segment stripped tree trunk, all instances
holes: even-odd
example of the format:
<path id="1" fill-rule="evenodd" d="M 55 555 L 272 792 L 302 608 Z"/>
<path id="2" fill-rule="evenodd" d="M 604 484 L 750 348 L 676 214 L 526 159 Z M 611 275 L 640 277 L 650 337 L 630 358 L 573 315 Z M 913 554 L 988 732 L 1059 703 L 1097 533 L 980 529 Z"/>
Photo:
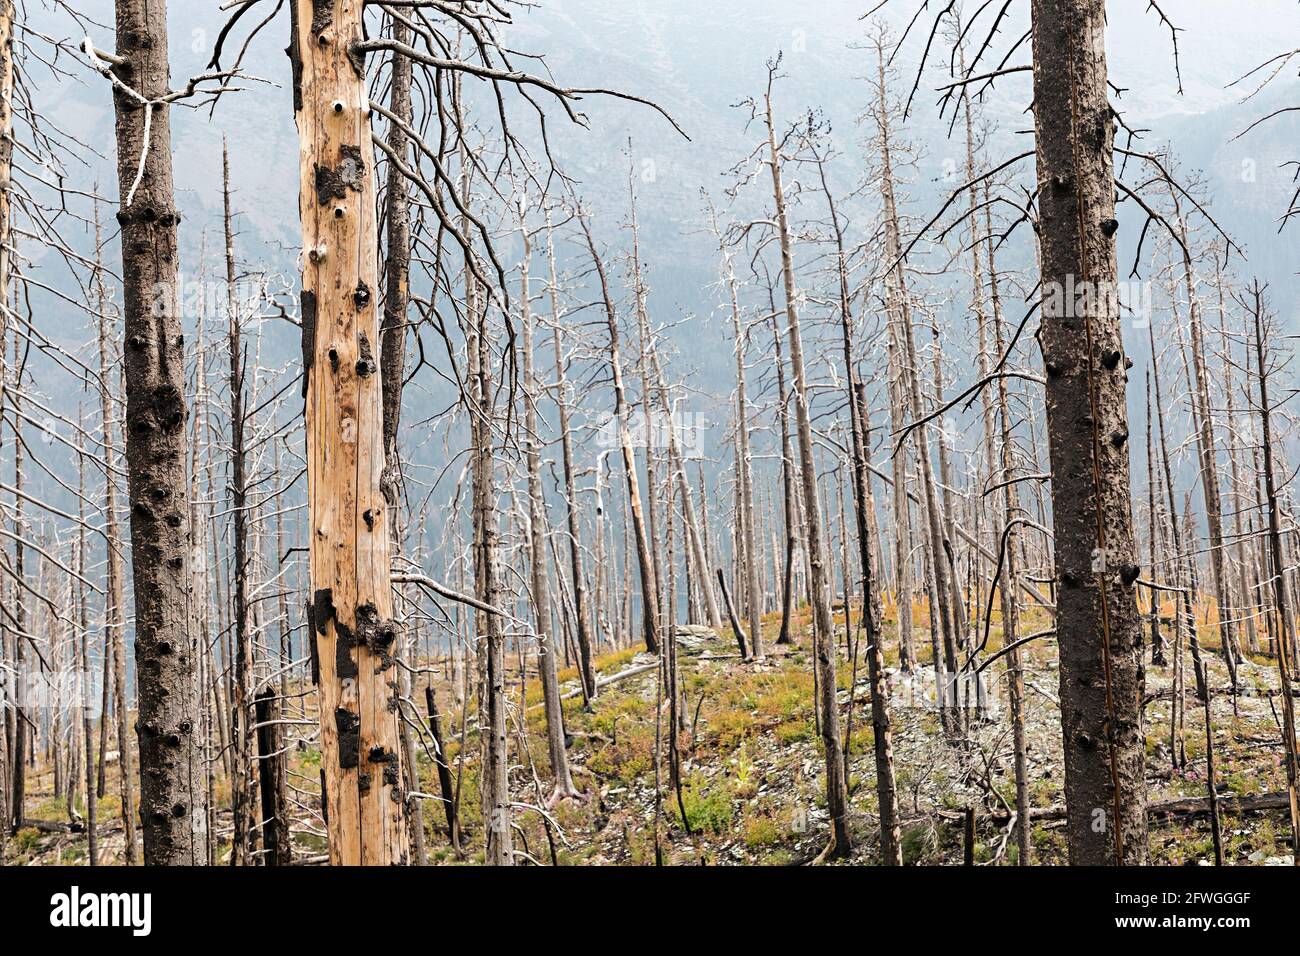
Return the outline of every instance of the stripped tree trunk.
<path id="1" fill-rule="evenodd" d="M 398 628 L 392 619 L 389 511 L 380 486 L 384 462 L 381 386 L 373 353 L 380 329 L 373 295 L 378 280 L 375 178 L 365 77 L 350 47 L 362 39 L 362 0 L 297 2 L 290 50 L 294 68 L 294 100 L 301 147 L 300 209 L 304 248 L 302 308 L 312 598 L 310 615 L 318 677 L 322 761 L 331 863 L 338 865 L 387 865 L 404 861 L 404 804 L 399 777 L 396 681 L 390 670 Z"/>
<path id="2" fill-rule="evenodd" d="M 881 156 L 881 190 L 885 216 L 886 254 L 893 266 L 886 280 L 892 362 L 891 371 L 896 378 L 893 406 L 898 409 L 900 426 L 905 413 L 917 422 L 925 415 L 910 296 L 905 268 L 901 260 L 901 229 L 894 181 L 891 116 L 887 96 L 885 51 L 882 44 L 877 51 L 877 118 Z M 956 691 L 957 649 L 948 560 L 943 527 L 944 521 L 935 484 L 926 425 L 914 428 L 917 459 L 919 463 L 928 545 L 931 611 L 931 640 L 936 652 L 934 664 L 945 729 L 951 738 L 960 736 L 961 730 Z M 900 593 L 900 623 L 911 607 L 903 607 Z M 905 449 L 900 447 L 894 457 L 905 461 Z M 904 486 L 897 484 L 903 472 L 896 471 L 896 495 Z"/>
<path id="3" fill-rule="evenodd" d="M 252 677 L 252 631 L 249 618 L 249 529 L 246 481 L 244 390 L 245 386 L 242 333 L 237 292 L 229 182 L 229 159 L 223 142 L 223 198 L 228 330 L 230 426 L 231 430 L 229 494 L 232 514 L 233 562 L 231 595 L 233 615 L 235 653 L 231 719 L 232 756 L 234 771 L 231 788 L 233 834 L 230 863 L 235 866 L 248 864 L 253 827 L 250 822 L 253 810 L 252 749 L 250 682 Z"/>
<path id="4" fill-rule="evenodd" d="M 647 650 L 652 653 L 658 653 L 660 643 L 657 622 L 659 600 L 653 560 L 651 556 L 628 420 L 628 409 L 624 384 L 617 314 L 608 284 L 605 267 L 597 249 L 584 215 L 580 211 L 579 220 L 599 279 L 609 338 L 608 357 L 615 397 L 614 421 L 611 425 L 617 429 L 622 453 L 627 495 L 627 508 L 632 523 L 641 587 L 644 638 Z"/>
<path id="5" fill-rule="evenodd" d="M 781 473 L 783 512 L 785 536 L 781 605 L 781 626 L 776 644 L 790 644 L 794 642 L 791 630 L 791 615 L 794 599 L 794 567 L 798 540 L 795 477 L 795 465 L 790 434 L 781 333 L 773 310 L 772 326 L 774 345 L 774 363 L 777 374 L 777 400 L 781 431 Z"/>
<path id="6" fill-rule="evenodd" d="M 1019 647 L 1014 646 L 1019 637 L 1020 617 L 1018 559 L 1019 537 L 1012 523 L 1021 513 L 1018 485 L 1014 480 L 1016 468 L 1015 453 L 1012 436 L 1013 421 L 1006 378 L 1001 376 L 998 380 L 997 414 L 1000 433 L 1000 480 L 1003 484 L 1003 520 L 1007 535 L 1002 575 L 998 583 L 1003 621 L 1003 646 L 1010 648 L 1007 653 L 1008 696 L 1013 736 L 1013 759 L 1016 796 L 1018 864 L 1026 867 L 1031 861 L 1030 797 L 1025 718 L 1026 704 L 1024 674 Z M 995 349 L 1000 356 L 1008 347 L 1003 322 L 1000 287 L 995 255 L 996 241 L 993 231 L 989 184 L 986 179 L 985 214 L 985 237 Z"/>
<path id="7" fill-rule="evenodd" d="M 529 536 L 533 606 L 538 640 L 538 665 L 543 691 L 543 699 L 547 728 L 548 753 L 553 779 L 551 802 L 578 794 L 571 777 L 566 747 L 556 659 L 558 649 L 554 634 L 547 566 L 546 532 L 547 520 L 541 477 L 540 437 L 538 433 L 537 399 L 541 387 L 534 374 L 533 355 L 533 322 L 529 279 L 530 237 L 521 212 L 520 230 L 524 246 L 520 266 L 520 307 L 522 315 L 526 461 L 527 471 Z"/>
<path id="8" fill-rule="evenodd" d="M 580 677 L 588 706 L 597 693 L 593 657 L 590 612 L 587 606 L 587 589 L 581 551 L 580 528 L 570 418 L 571 399 L 562 340 L 562 329 L 558 282 L 552 233 L 548 218 L 547 237 L 547 250 L 550 278 L 551 319 L 556 371 L 555 398 L 558 414 L 562 452 L 569 549 Z"/>
<path id="9" fill-rule="evenodd" d="M 829 856 L 845 856 L 852 850 L 848 818 L 848 796 L 837 703 L 835 632 L 821 524 L 821 514 L 814 461 L 814 444 L 798 311 L 791 236 L 786 208 L 780 155 L 772 107 L 771 76 L 764 102 L 768 156 L 777 223 L 794 384 L 794 396 L 805 506 L 805 530 L 811 575 L 810 588 L 813 608 L 815 671 L 826 772 L 827 810 L 831 824 L 831 838 L 825 852 Z"/>
<path id="10" fill-rule="evenodd" d="M 727 286 L 735 342 L 736 386 L 736 425 L 740 468 L 737 476 L 741 517 L 739 531 L 743 536 L 747 558 L 745 569 L 752 656 L 757 659 L 763 657 L 761 592 L 759 588 L 759 554 L 754 503 L 753 472 L 749 435 L 749 418 L 745 377 L 745 338 L 738 292 L 738 284 L 731 257 L 727 251 L 722 249 L 725 266 L 724 280 Z M 708 605 L 711 618 L 717 614 L 716 602 L 712 601 L 712 589 L 706 572 L 700 585 L 709 597 Z M 711 622 L 716 630 L 719 624 Z"/>
<path id="11" fill-rule="evenodd" d="M 1262 436 L 1263 477 L 1268 510 L 1268 538 L 1272 561 L 1271 575 L 1278 620 L 1278 635 L 1277 659 L 1283 704 L 1283 733 L 1290 827 L 1294 847 L 1300 847 L 1300 803 L 1297 796 L 1300 758 L 1297 754 L 1294 694 L 1286 692 L 1293 685 L 1292 646 L 1294 638 L 1290 631 L 1289 609 L 1283 572 L 1286 565 L 1282 549 L 1277 482 L 1274 474 L 1272 420 L 1268 386 L 1271 370 L 1266 344 L 1263 292 L 1257 279 L 1248 295 L 1254 326 L 1254 340 L 1257 368 Z M 1300 852 L 1293 855 L 1294 864 L 1300 867 Z"/>

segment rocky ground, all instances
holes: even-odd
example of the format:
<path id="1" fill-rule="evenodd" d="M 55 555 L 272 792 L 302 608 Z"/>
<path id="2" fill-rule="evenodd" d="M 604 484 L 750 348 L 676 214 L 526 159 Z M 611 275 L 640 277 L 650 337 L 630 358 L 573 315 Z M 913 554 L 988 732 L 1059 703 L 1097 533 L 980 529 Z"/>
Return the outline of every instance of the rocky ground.
<path id="1" fill-rule="evenodd" d="M 585 796 L 550 805 L 541 690 L 534 676 L 524 689 L 528 752 L 515 742 L 511 789 L 519 806 L 517 846 L 539 863 L 584 864 L 798 864 L 815 859 L 828 840 L 820 744 L 813 704 L 814 687 L 805 612 L 798 619 L 799 644 L 772 646 L 779 620 L 765 621 L 770 654 L 760 663 L 740 662 L 732 636 L 693 628 L 681 633 L 682 765 L 680 793 L 670 784 L 666 762 L 655 765 L 655 742 L 668 734 L 667 708 L 656 714 L 660 691 L 655 667 L 605 687 L 590 712 L 583 709 L 574 670 L 561 672 L 574 781 Z M 944 737 L 925 668 L 910 678 L 898 671 L 893 652 L 887 655 L 893 700 L 894 750 L 905 860 L 913 865 L 962 863 L 965 810 L 977 810 L 976 863 L 1017 863 L 1007 812 L 1014 803 L 1009 719 L 1004 701 L 1002 661 L 989 667 L 985 712 L 971 715 L 968 745 L 956 747 Z M 1242 809 L 1235 800 L 1284 789 L 1276 664 L 1266 657 L 1243 661 L 1235 703 L 1206 625 L 1218 791 L 1222 795 L 1225 862 L 1235 864 L 1290 863 L 1289 826 L 1284 808 Z M 1046 812 L 1032 826 L 1034 863 L 1063 864 L 1062 768 L 1054 645 L 1046 639 L 1031 646 L 1026 662 L 1028 755 L 1033 807 Z M 1153 803 L 1207 796 L 1205 736 L 1201 706 L 1189 693 L 1182 738 L 1170 735 L 1171 667 L 1151 667 L 1147 668 L 1147 743 L 1149 794 Z M 841 716 L 850 744 L 851 819 L 855 845 L 849 864 L 877 862 L 878 824 L 866 664 L 862 662 L 854 684 L 852 662 L 842 653 L 837 670 Z M 1214 863 L 1209 817 L 1187 801 L 1151 818 L 1152 862 L 1177 865 Z M 452 712 L 443 721 L 451 767 L 462 776 L 460 806 L 465 860 L 481 859 L 483 831 L 477 793 L 477 746 L 471 719 L 466 759 L 458 759 L 459 714 Z M 85 861 L 84 835 L 55 828 L 28 827 L 8 842 L 7 862 L 45 863 Z M 319 862 L 324 847 L 310 813 L 318 753 L 308 748 L 294 755 L 294 784 L 304 788 L 295 826 L 296 855 L 305 862 Z M 428 800 L 423 807 L 431 863 L 454 863 L 441 806 Z M 122 839 L 115 796 L 100 802 L 105 862 L 120 862 Z M 41 795 L 52 781 L 39 773 L 32 781 L 32 820 L 66 821 L 64 805 Z M 654 661 L 629 649 L 599 659 L 600 675 L 612 677 Z M 419 757 L 423 792 L 438 794 L 437 776 L 426 751 Z M 917 612 L 918 646 L 928 647 L 924 613 Z M 893 646 L 894 622 L 886 617 L 886 646 Z M 989 651 L 1000 644 L 995 627 Z"/>

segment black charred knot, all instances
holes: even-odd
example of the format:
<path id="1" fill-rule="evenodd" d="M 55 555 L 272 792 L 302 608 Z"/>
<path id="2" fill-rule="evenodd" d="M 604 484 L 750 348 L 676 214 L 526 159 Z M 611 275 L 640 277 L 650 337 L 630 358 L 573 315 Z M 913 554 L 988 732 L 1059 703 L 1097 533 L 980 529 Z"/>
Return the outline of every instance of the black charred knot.
<path id="1" fill-rule="evenodd" d="M 327 631 L 327 624 L 335 616 L 335 610 L 332 599 L 332 590 L 328 588 L 316 589 L 309 611 L 311 621 L 320 635 L 325 635 Z"/>
<path id="2" fill-rule="evenodd" d="M 1078 585 L 1078 578 L 1074 573 L 1066 569 L 1062 569 L 1061 574 L 1061 580 L 1062 586 L 1072 588 Z"/>
<path id="3" fill-rule="evenodd" d="M 363 281 L 359 281 L 356 289 L 353 294 L 355 308 L 359 311 L 363 310 L 367 307 L 371 300 L 371 291 L 367 284 Z M 361 333 L 363 337 L 365 333 Z"/>
<path id="4" fill-rule="evenodd" d="M 363 518 L 368 530 L 373 531 L 375 517 L 373 509 L 367 509 L 363 514 Z"/>
<path id="5" fill-rule="evenodd" d="M 184 559 L 180 556 L 172 557 L 168 562 L 168 566 L 173 570 L 182 570 L 184 566 Z"/>
<path id="6" fill-rule="evenodd" d="M 1108 350 L 1103 355 L 1102 361 L 1105 368 L 1109 370 L 1114 370 L 1119 364 L 1122 354 L 1119 350 Z"/>
<path id="7" fill-rule="evenodd" d="M 359 356 L 356 366 L 356 371 L 359 377 L 365 378 L 374 372 L 377 366 L 374 358 L 374 353 L 369 338 L 363 329 L 358 332 L 358 350 Z M 363 309 L 369 300 L 370 293 L 368 288 L 361 282 L 354 296 L 358 310 Z"/>
<path id="8" fill-rule="evenodd" d="M 137 500 L 133 505 L 132 510 L 134 515 L 144 520 L 152 519 L 154 512 L 143 500 Z"/>
<path id="9" fill-rule="evenodd" d="M 171 430 L 183 423 L 185 417 L 183 396 L 177 388 L 171 385 L 163 385 L 154 390 L 152 396 L 152 409 L 154 417 L 167 429 Z"/>
<path id="10" fill-rule="evenodd" d="M 1111 434 L 1110 439 L 1111 444 L 1116 448 L 1121 448 L 1127 441 L 1129 436 L 1127 430 L 1117 430 Z"/>
<path id="11" fill-rule="evenodd" d="M 1112 218 L 1108 218 L 1101 221 L 1100 226 L 1102 232 L 1105 237 L 1110 238 L 1118 231 L 1119 225 L 1118 221 Z"/>
<path id="12" fill-rule="evenodd" d="M 1045 365 L 1045 369 L 1047 373 L 1048 377 L 1055 378 L 1061 373 L 1061 367 L 1056 361 L 1048 361 Z"/>
<path id="13" fill-rule="evenodd" d="M 355 768 L 359 765 L 360 730 L 360 718 L 354 713 L 343 708 L 335 708 L 335 723 L 338 735 L 339 747 L 339 764 L 342 769 Z"/>
<path id="14" fill-rule="evenodd" d="M 129 338 L 127 343 L 129 348 L 135 351 L 142 350 L 148 344 L 142 336 L 134 335 Z"/>
<path id="15" fill-rule="evenodd" d="M 192 723 L 186 719 L 177 726 L 180 733 L 188 735 L 192 732 Z"/>
<path id="16" fill-rule="evenodd" d="M 1086 751 L 1095 751 L 1098 745 L 1098 741 L 1096 737 L 1085 731 L 1081 731 L 1074 735 L 1074 742 L 1077 747 Z"/>
<path id="17" fill-rule="evenodd" d="M 339 365 L 339 357 L 337 349 L 331 347 L 328 352 L 328 357 L 332 371 L 337 372 Z"/>
<path id="18" fill-rule="evenodd" d="M 160 655 L 171 655 L 174 651 L 174 645 L 169 641 L 164 640 L 158 642 L 156 646 L 156 653 Z"/>
<path id="19" fill-rule="evenodd" d="M 149 494 L 154 500 L 159 501 L 164 500 L 170 496 L 170 490 L 162 486 L 154 486 L 149 489 Z"/>
<path id="20" fill-rule="evenodd" d="M 172 816 L 176 818 L 181 818 L 185 816 L 188 811 L 186 806 L 181 803 L 176 803 L 171 810 Z"/>
<path id="21" fill-rule="evenodd" d="M 1141 572 L 1140 566 L 1133 564 L 1126 564 L 1120 568 L 1120 577 L 1122 582 L 1127 586 L 1133 585 L 1137 580 Z"/>
<path id="22" fill-rule="evenodd" d="M 181 526 L 183 522 L 182 516 L 174 513 L 167 516 L 166 521 L 167 525 L 173 528 L 177 528 Z"/>
<path id="23" fill-rule="evenodd" d="M 164 824 L 169 822 L 169 815 L 160 810 L 155 810 L 151 812 L 150 817 L 151 821 L 156 824 Z"/>
<path id="24" fill-rule="evenodd" d="M 130 426 L 132 433 L 141 436 L 147 435 L 151 433 L 156 429 L 149 417 L 142 415 L 138 415 L 131 421 Z"/>
<path id="25" fill-rule="evenodd" d="M 397 638 L 397 625 L 391 620 L 381 619 L 374 605 L 367 603 L 357 608 L 356 615 L 358 643 L 363 643 L 376 653 L 384 654 Z"/>
<path id="26" fill-rule="evenodd" d="M 182 742 L 181 737 L 175 733 L 168 733 L 163 739 L 164 743 L 169 747 L 175 748 L 179 748 Z"/>
<path id="27" fill-rule="evenodd" d="M 1052 177 L 1052 187 L 1058 192 L 1064 192 L 1069 186 L 1069 177 L 1058 174 Z"/>
<path id="28" fill-rule="evenodd" d="M 368 772 L 361 772 L 358 776 L 358 788 L 361 794 L 366 794 L 370 792 L 372 780 L 372 775 Z"/>

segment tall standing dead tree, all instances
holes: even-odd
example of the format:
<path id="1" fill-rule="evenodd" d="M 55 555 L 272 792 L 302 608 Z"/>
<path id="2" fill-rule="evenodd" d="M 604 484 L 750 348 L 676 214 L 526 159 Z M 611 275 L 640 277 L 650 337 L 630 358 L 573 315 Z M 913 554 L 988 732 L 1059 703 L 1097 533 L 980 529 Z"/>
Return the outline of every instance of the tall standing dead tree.
<path id="1" fill-rule="evenodd" d="M 1134 588 L 1138 573 L 1132 525 L 1125 397 L 1127 376 L 1118 310 L 1112 293 L 1116 289 L 1114 131 L 1107 82 L 1104 0 L 1033 0 L 1033 84 L 1036 136 L 1043 304 L 1040 338 L 1046 372 L 1046 408 L 1052 479 L 1061 706 L 1070 861 L 1074 864 L 1143 864 L 1148 858 L 1143 738 L 1141 732 L 1140 622 Z M 1065 289 L 1092 289 L 1081 309 Z"/>
<path id="2" fill-rule="evenodd" d="M 393 620 L 390 575 L 390 510 L 381 487 L 384 462 L 381 385 L 374 352 L 380 341 L 375 291 L 378 282 L 376 192 L 368 102 L 363 63 L 353 47 L 363 39 L 363 0 L 295 4 L 291 49 L 296 117 L 300 141 L 300 210 L 303 234 L 303 285 L 301 308 L 306 415 L 311 587 L 310 622 L 318 676 L 322 760 L 331 862 L 337 865 L 388 865 L 404 860 L 404 806 L 399 779 L 396 685 L 391 654 L 399 630 Z"/>
<path id="3" fill-rule="evenodd" d="M 136 723 L 140 754 L 140 808 L 146 864 L 197 865 L 205 864 L 206 796 L 196 680 L 198 653 L 193 641 L 188 590 L 189 531 L 182 326 L 176 287 L 178 214 L 173 193 L 169 114 L 167 10 L 162 0 L 116 0 L 117 52 L 110 60 L 116 121 L 125 335 L 126 444 L 135 608 L 135 655 L 139 703 Z"/>

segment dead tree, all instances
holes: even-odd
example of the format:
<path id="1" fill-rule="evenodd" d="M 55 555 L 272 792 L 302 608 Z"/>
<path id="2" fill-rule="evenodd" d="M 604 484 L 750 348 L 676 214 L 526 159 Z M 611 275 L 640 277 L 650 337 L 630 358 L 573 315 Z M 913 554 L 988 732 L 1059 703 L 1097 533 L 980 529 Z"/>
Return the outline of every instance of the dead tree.
<path id="1" fill-rule="evenodd" d="M 147 865 L 204 865 L 207 815 L 196 679 L 198 653 L 193 641 L 188 597 L 189 523 L 186 472 L 186 410 L 182 329 L 176 288 L 178 215 L 173 191 L 169 112 L 167 11 L 146 0 L 116 0 L 117 53 L 107 60 L 115 105 L 125 327 L 126 452 L 135 610 L 135 653 L 139 704 L 136 722 L 140 751 L 140 812 Z"/>
<path id="2" fill-rule="evenodd" d="M 547 728 L 548 753 L 553 780 L 550 803 L 579 794 L 571 777 L 565 741 L 565 733 L 557 672 L 558 645 L 554 635 L 546 542 L 547 519 L 542 487 L 539 424 L 537 412 L 537 399 L 541 389 L 534 372 L 534 345 L 529 264 L 531 255 L 531 240 L 521 200 L 519 217 L 522 248 L 520 267 L 520 308 L 521 312 L 525 418 L 524 422 L 527 476 L 528 516 L 532 600 L 538 643 L 538 662 Z"/>
<path id="3" fill-rule="evenodd" d="M 1188 303 L 1188 320 L 1191 342 L 1191 389 L 1199 465 L 1209 542 L 1211 571 L 1215 594 L 1221 650 L 1234 690 L 1232 696 L 1236 701 L 1237 663 L 1240 654 L 1232 619 L 1231 583 L 1226 565 L 1219 475 L 1210 397 L 1202 316 L 1190 251 L 1187 246 L 1188 236 L 1186 221 L 1182 215 L 1177 190 L 1172 190 L 1177 228 L 1183 240 L 1179 243 L 1184 290 Z"/>
<path id="4" fill-rule="evenodd" d="M 412 91 L 412 65 L 409 58 L 394 50 L 390 57 L 389 106 L 392 116 L 387 133 L 386 153 L 389 158 L 384 199 L 386 231 L 383 274 L 384 286 L 381 329 L 380 372 L 382 383 L 384 458 L 381 486 L 387 504 L 396 519 L 390 522 L 393 552 L 401 551 L 402 466 L 398 439 L 406 364 L 412 235 L 410 186 L 406 170 L 411 148 L 407 131 L 413 120 Z M 415 747 L 408 719 L 399 723 L 404 788 L 408 791 L 419 790 Z M 422 806 L 417 800 L 407 807 L 410 842 L 416 866 L 426 863 Z M 409 43 L 410 33 L 408 22 L 390 13 L 393 41 L 399 44 Z M 404 667 L 399 674 L 399 693 L 403 702 L 410 697 L 411 677 Z"/>
<path id="5" fill-rule="evenodd" d="M 1274 472 L 1272 419 L 1273 407 L 1270 403 L 1268 381 L 1272 372 L 1265 330 L 1269 323 L 1264 297 L 1266 288 L 1256 280 L 1242 302 L 1252 317 L 1262 437 L 1263 476 L 1268 509 L 1268 536 L 1272 565 L 1270 572 L 1278 621 L 1277 632 L 1279 636 L 1277 654 L 1283 711 L 1283 744 L 1285 756 L 1289 815 L 1293 846 L 1300 847 L 1300 805 L 1297 794 L 1300 759 L 1297 754 L 1294 697 L 1289 691 L 1292 686 L 1293 636 L 1290 632 L 1288 602 L 1284 577 L 1286 564 L 1282 546 L 1277 484 Z M 1300 866 L 1300 853 L 1296 853 L 1294 862 Z"/>
<path id="6" fill-rule="evenodd" d="M 1033 0 L 1033 77 L 1043 301 L 1040 340 L 1047 377 L 1046 399 L 1058 587 L 1057 616 L 1069 853 L 1072 864 L 1143 864 L 1148 858 L 1144 756 L 1140 714 L 1140 621 L 1133 587 L 1139 574 L 1132 531 L 1125 394 L 1127 374 L 1118 311 L 1112 303 L 1116 272 L 1112 110 L 1108 99 L 1104 0 Z M 1081 312 L 1066 306 L 1065 288 L 1083 283 L 1093 291 Z"/>
<path id="7" fill-rule="evenodd" d="M 881 156 L 880 187 L 884 215 L 885 251 L 889 266 L 885 277 L 886 307 L 889 318 L 890 368 L 895 383 L 891 406 L 897 410 L 895 459 L 905 455 L 905 440 L 914 434 L 921 484 L 928 555 L 929 588 L 931 601 L 931 636 L 937 685 L 946 729 L 951 738 L 961 736 L 961 716 L 957 706 L 957 645 L 948 550 L 945 544 L 944 519 L 936 487 L 919 377 L 920 373 L 915 338 L 912 300 L 902 254 L 902 238 L 895 182 L 894 157 L 893 105 L 889 102 L 884 36 L 876 37 L 877 62 L 875 119 Z M 898 482 L 905 477 L 905 465 L 896 468 L 895 495 L 906 487 Z M 902 606 L 902 586 L 900 581 L 900 622 L 912 609 Z M 912 418 L 908 425 L 901 424 L 907 414 Z"/>
<path id="8" fill-rule="evenodd" d="M 762 611 L 759 586 L 759 555 L 756 529 L 749 413 L 746 389 L 745 357 L 747 340 L 739 298 L 739 284 L 735 272 L 732 252 L 727 247 L 722 232 L 718 227 L 716 213 L 709 203 L 710 221 L 717 240 L 722 261 L 722 280 L 726 287 L 731 318 L 736 371 L 735 403 L 737 452 L 739 467 L 737 478 L 740 524 L 738 531 L 744 540 L 747 559 L 745 569 L 752 651 L 755 659 L 763 655 L 761 623 Z M 706 575 L 700 586 L 711 596 L 712 590 Z M 716 613 L 716 604 L 710 603 L 710 614 Z M 784 627 L 781 636 L 789 638 Z"/>
<path id="9" fill-rule="evenodd" d="M 253 705 L 250 692 L 253 664 L 253 637 L 249 612 L 249 511 L 247 497 L 245 434 L 245 362 L 234 250 L 228 152 L 223 142 L 223 198 L 226 281 L 227 335 L 229 366 L 230 464 L 228 492 L 232 514 L 233 563 L 231 589 L 233 633 L 235 652 L 231 708 L 231 729 L 233 776 L 231 781 L 232 837 L 231 865 L 248 865 L 253 828 L 251 822 L 253 803 L 251 718 Z"/>
<path id="10" fill-rule="evenodd" d="M 794 380 L 794 399 L 805 507 L 804 525 L 811 575 L 810 587 L 813 609 L 815 670 L 818 684 L 818 701 L 826 774 L 827 808 L 831 824 L 831 838 L 824 852 L 826 856 L 846 856 L 852 849 L 848 818 L 848 796 L 838 714 L 836 676 L 836 638 L 831 605 L 829 570 L 825 560 L 816 472 L 814 468 L 814 441 L 798 309 L 798 295 L 782 171 L 783 156 L 777 133 L 772 100 L 772 89 L 778 64 L 769 62 L 767 87 L 760 110 L 767 134 L 765 154 L 771 177 L 790 345 L 790 362 Z"/>
<path id="11" fill-rule="evenodd" d="M 563 333 L 558 280 L 552 230 L 548 216 L 547 235 L 547 254 L 550 273 L 549 289 L 556 378 L 554 399 L 557 409 L 561 443 L 573 602 L 580 677 L 588 706 L 597 693 L 592 647 L 593 643 L 585 571 L 583 567 L 572 434 L 570 425 L 571 389 L 567 377 L 567 365 L 562 338 Z"/>
<path id="12" fill-rule="evenodd" d="M 311 625 L 319 683 L 320 735 L 331 862 L 337 865 L 388 865 L 404 859 L 405 825 L 398 762 L 398 719 L 390 660 L 398 629 L 393 619 L 389 561 L 391 513 L 381 488 L 384 463 L 381 383 L 374 357 L 380 330 L 374 295 L 378 280 L 375 176 L 366 85 L 353 53 L 362 38 L 362 0 L 338 0 L 331 4 L 295 4 L 291 46 L 296 117 L 301 146 L 300 201 L 304 251 L 301 314 L 306 401 L 311 587 Z"/>
<path id="13" fill-rule="evenodd" d="M 631 520 L 641 587 L 644 640 L 649 653 L 658 653 L 660 641 L 657 620 L 659 600 L 644 511 L 640 491 L 628 419 L 628 408 L 624 383 L 617 312 L 609 287 L 605 266 L 598 252 L 584 212 L 580 208 L 575 212 L 598 276 L 609 338 L 608 359 L 615 397 L 614 420 L 610 426 L 617 429 L 622 454 L 627 496 L 627 510 Z"/>

